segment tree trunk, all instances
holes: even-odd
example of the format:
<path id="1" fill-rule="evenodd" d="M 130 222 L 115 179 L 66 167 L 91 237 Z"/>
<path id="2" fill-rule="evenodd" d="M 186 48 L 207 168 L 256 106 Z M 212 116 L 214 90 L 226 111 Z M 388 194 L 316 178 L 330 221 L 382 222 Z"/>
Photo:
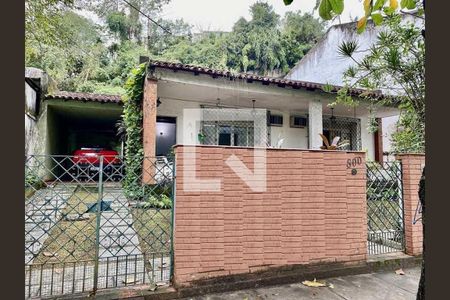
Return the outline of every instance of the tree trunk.
<path id="1" fill-rule="evenodd" d="M 425 168 L 423 168 L 422 175 L 419 185 L 419 198 L 421 203 L 422 209 L 422 214 L 423 236 L 423 258 L 422 262 L 421 275 L 419 283 L 419 287 L 416 299 L 419 300 L 424 300 L 425 298 Z"/>

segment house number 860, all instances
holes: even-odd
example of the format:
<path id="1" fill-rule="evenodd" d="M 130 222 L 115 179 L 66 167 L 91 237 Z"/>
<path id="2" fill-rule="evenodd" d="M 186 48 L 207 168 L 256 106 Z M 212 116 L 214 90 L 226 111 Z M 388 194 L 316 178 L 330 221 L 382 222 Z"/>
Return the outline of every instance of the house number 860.
<path id="1" fill-rule="evenodd" d="M 348 159 L 347 162 L 347 168 L 357 167 L 356 166 L 356 165 L 360 165 L 362 162 L 362 158 L 360 157 L 356 157 L 358 158 Z"/>

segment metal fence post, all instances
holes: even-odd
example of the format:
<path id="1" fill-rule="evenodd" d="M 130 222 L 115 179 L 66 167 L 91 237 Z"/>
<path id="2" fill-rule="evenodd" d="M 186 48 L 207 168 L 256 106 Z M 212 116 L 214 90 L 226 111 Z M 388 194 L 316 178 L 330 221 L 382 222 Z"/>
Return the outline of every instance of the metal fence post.
<path id="1" fill-rule="evenodd" d="M 398 189 L 399 199 L 401 202 L 400 207 L 400 211 L 402 231 L 402 244 L 403 250 L 404 252 L 406 248 L 405 231 L 405 220 L 404 213 L 405 209 L 404 202 L 403 179 L 403 170 L 402 161 L 398 161 L 398 183 L 399 187 Z"/>
<path id="2" fill-rule="evenodd" d="M 95 254 L 94 277 L 93 290 L 94 294 L 98 288 L 98 279 L 99 259 L 100 235 L 101 213 L 101 207 L 103 195 L 103 163 L 104 157 L 100 156 L 99 172 L 98 191 L 98 196 L 96 208 L 96 233 Z"/>
<path id="3" fill-rule="evenodd" d="M 176 181 L 176 164 L 175 153 L 173 157 L 172 175 L 173 179 L 172 184 L 171 194 L 172 205 L 171 232 L 170 259 L 171 264 L 170 265 L 170 277 L 169 277 L 171 281 L 173 280 L 174 272 L 174 243 L 175 221 L 175 205 Z"/>

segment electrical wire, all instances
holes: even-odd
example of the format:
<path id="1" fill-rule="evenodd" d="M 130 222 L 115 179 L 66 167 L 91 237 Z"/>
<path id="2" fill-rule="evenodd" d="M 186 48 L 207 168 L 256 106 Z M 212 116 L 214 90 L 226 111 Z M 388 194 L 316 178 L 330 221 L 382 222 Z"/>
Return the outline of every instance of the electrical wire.
<path id="1" fill-rule="evenodd" d="M 126 0 L 121 0 L 124 2 L 129 5 L 129 6 L 137 11 L 142 15 L 148 19 L 150 21 L 159 27 L 164 31 L 169 34 L 172 34 L 169 30 L 161 25 L 139 9 Z"/>

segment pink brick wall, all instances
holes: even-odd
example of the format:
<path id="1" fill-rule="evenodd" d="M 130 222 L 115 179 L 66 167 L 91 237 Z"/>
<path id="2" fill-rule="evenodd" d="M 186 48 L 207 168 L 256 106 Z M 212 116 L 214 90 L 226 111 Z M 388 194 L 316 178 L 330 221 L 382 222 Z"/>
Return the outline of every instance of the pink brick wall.
<path id="1" fill-rule="evenodd" d="M 355 152 L 267 149 L 267 192 L 254 192 L 225 164 L 225 160 L 232 154 L 243 160 L 252 171 L 253 161 L 253 150 L 248 148 L 176 146 L 175 150 L 177 169 L 174 246 L 175 260 L 174 279 L 176 285 L 188 285 L 193 281 L 204 278 L 252 272 L 270 267 L 323 262 L 352 262 L 365 261 L 367 254 L 366 244 L 367 236 L 366 196 L 365 191 L 366 181 L 364 153 Z M 186 147 L 197 153 L 196 163 L 198 178 L 222 178 L 221 192 L 183 192 L 183 170 L 185 161 L 183 151 Z M 356 166 L 357 174 L 352 176 L 346 160 L 361 157 L 361 164 Z M 194 163 L 190 160 L 187 165 Z"/>
<path id="2" fill-rule="evenodd" d="M 142 178 L 143 183 L 150 184 L 154 184 L 154 167 L 152 161 L 155 156 L 156 146 L 155 148 L 156 134 L 157 94 L 157 81 L 152 80 L 146 78 L 144 83 L 143 102 L 142 111 L 143 109 L 143 144 L 144 156 L 147 157 L 143 162 L 143 170 L 144 170 Z"/>
<path id="3" fill-rule="evenodd" d="M 421 154 L 403 154 L 395 157 L 402 162 L 403 199 L 404 205 L 405 238 L 406 244 L 406 254 L 413 255 L 418 255 L 422 253 L 423 233 L 421 220 L 413 224 L 414 217 L 419 200 L 418 194 L 420 178 L 421 178 L 422 170 L 425 164 L 425 155 Z"/>

